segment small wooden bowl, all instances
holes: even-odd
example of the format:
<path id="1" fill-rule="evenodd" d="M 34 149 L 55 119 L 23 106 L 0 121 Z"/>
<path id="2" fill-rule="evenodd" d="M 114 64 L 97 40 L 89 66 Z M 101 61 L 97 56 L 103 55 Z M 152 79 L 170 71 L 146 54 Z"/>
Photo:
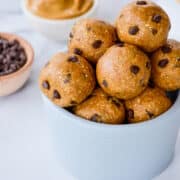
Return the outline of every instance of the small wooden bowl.
<path id="1" fill-rule="evenodd" d="M 27 58 L 26 64 L 17 71 L 8 75 L 0 76 L 0 96 L 5 96 L 9 95 L 13 93 L 22 87 L 29 77 L 31 70 L 32 65 L 34 58 L 34 52 L 32 47 L 27 41 L 20 37 L 16 35 L 7 33 L 1 33 L 0 31 L 0 37 L 3 38 L 4 38 L 10 41 L 17 40 L 24 49 L 26 54 Z"/>

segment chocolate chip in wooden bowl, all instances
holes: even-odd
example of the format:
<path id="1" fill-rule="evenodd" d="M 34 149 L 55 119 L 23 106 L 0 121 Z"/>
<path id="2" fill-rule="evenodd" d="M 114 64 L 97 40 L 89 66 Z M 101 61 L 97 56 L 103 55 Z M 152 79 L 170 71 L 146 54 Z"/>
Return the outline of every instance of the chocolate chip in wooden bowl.
<path id="1" fill-rule="evenodd" d="M 74 51 L 74 53 L 78 55 L 82 55 L 83 54 L 82 50 L 78 49 L 80 48 L 75 48 Z"/>
<path id="2" fill-rule="evenodd" d="M 142 0 L 143 1 L 140 0 L 135 3 L 138 5 L 147 5 L 147 2 Z"/>
<path id="3" fill-rule="evenodd" d="M 138 66 L 134 65 L 133 64 L 130 68 L 130 71 L 134 74 L 136 75 L 136 73 L 137 75 L 140 70 L 140 68 Z"/>
<path id="4" fill-rule="evenodd" d="M 127 109 L 127 115 L 128 119 L 133 119 L 134 117 L 134 111 L 131 109 Z"/>
<path id="5" fill-rule="evenodd" d="M 102 84 L 104 87 L 108 87 L 108 84 L 106 80 L 104 80 L 103 79 Z"/>
<path id="6" fill-rule="evenodd" d="M 54 90 L 53 93 L 53 98 L 56 99 L 60 99 L 61 97 L 60 93 L 56 90 Z"/>
<path id="7" fill-rule="evenodd" d="M 158 14 L 154 14 L 152 17 L 152 21 L 156 23 L 160 23 L 162 18 L 162 16 Z"/>
<path id="8" fill-rule="evenodd" d="M 72 63 L 78 62 L 78 57 L 76 56 L 71 56 L 68 58 L 68 62 L 74 62 Z"/>
<path id="9" fill-rule="evenodd" d="M 136 35 L 139 31 L 139 27 L 137 26 L 130 26 L 128 31 L 130 35 Z"/>
<path id="10" fill-rule="evenodd" d="M 163 59 L 158 62 L 158 66 L 162 68 L 165 68 L 169 62 L 169 60 L 167 59 Z"/>
<path id="11" fill-rule="evenodd" d="M 103 42 L 100 40 L 95 40 L 92 45 L 93 48 L 96 49 L 100 48 Z"/>
<path id="12" fill-rule="evenodd" d="M 172 50 L 170 46 L 166 45 L 165 45 L 161 47 L 161 51 L 166 54 L 166 53 L 170 53 Z"/>
<path id="13" fill-rule="evenodd" d="M 50 89 L 50 85 L 48 81 L 46 80 L 42 82 L 42 87 L 45 89 L 49 90 Z"/>
<path id="14" fill-rule="evenodd" d="M 27 60 L 27 57 L 25 51 L 18 41 L 17 40 L 9 41 L 3 38 L 0 38 L 0 58 L 1 70 L 0 76 L 7 75 L 17 71 L 22 67 L 23 67 Z"/>

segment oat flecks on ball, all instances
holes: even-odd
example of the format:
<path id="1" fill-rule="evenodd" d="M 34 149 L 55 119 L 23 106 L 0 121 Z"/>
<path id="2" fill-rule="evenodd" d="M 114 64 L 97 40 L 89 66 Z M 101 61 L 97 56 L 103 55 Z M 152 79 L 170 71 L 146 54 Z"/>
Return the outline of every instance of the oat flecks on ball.
<path id="1" fill-rule="evenodd" d="M 173 40 L 168 40 L 166 44 L 153 53 L 152 58 L 152 78 L 156 85 L 165 90 L 170 91 L 176 90 L 180 89 L 180 42 Z"/>
<path id="2" fill-rule="evenodd" d="M 57 105 L 61 107 L 70 107 L 76 105 L 80 103 L 88 97 L 92 92 L 95 86 L 95 77 L 94 72 L 90 64 L 82 57 L 81 56 L 70 53 L 59 53 L 52 58 L 48 65 L 43 68 L 40 75 L 39 84 L 41 89 L 43 93 Z"/>
<path id="3" fill-rule="evenodd" d="M 121 40 L 126 42 L 132 44 L 136 45 L 148 52 L 151 52 L 155 50 L 161 46 L 166 42 L 169 30 L 171 25 L 170 24 L 170 20 L 168 16 L 164 10 L 153 2 L 146 0 L 148 1 L 134 1 L 123 8 L 119 16 L 116 21 L 116 26 L 118 35 Z"/>
<path id="4" fill-rule="evenodd" d="M 118 99 L 114 97 L 112 97 L 106 94 L 102 89 L 99 88 L 94 91 L 94 93 L 89 98 L 79 105 L 74 108 L 74 113 L 79 116 L 92 121 L 97 122 L 111 124 L 120 124 L 124 122 L 125 116 L 125 109 L 123 103 Z"/>
<path id="5" fill-rule="evenodd" d="M 70 35 L 69 47 L 69 51 L 79 55 L 83 56 L 88 60 L 91 62 L 96 63 L 99 58 L 104 54 L 106 50 L 116 42 L 117 38 L 115 28 L 111 25 L 105 22 L 99 20 L 91 19 L 87 19 L 79 21 L 75 24 Z"/>
<path id="6" fill-rule="evenodd" d="M 165 91 L 162 90 L 156 87 L 153 88 L 149 87 L 141 94 L 133 99 L 125 101 L 125 103 L 127 114 L 127 118 L 129 123 L 135 123 L 145 121 L 154 118 L 168 110 L 171 106 L 171 101 L 166 95 Z"/>
<path id="7" fill-rule="evenodd" d="M 151 69 L 151 65 L 148 57 L 140 50 L 136 47 L 132 45 L 127 44 L 123 44 L 123 46 L 115 45 L 108 49 L 106 53 L 100 58 L 97 64 L 97 68 L 96 71 L 97 77 L 99 84 L 105 92 L 111 95 L 121 99 L 129 99 L 134 97 L 140 94 L 147 86 L 150 77 Z"/>

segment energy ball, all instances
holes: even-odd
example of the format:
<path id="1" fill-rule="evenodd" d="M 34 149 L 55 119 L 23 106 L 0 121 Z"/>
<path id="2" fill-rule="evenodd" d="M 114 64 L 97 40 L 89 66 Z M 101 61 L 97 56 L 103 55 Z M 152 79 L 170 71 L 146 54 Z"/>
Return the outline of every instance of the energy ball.
<path id="1" fill-rule="evenodd" d="M 81 56 L 70 53 L 57 53 L 51 60 L 42 70 L 40 75 L 39 82 L 40 87 L 42 91 L 48 98 L 52 100 L 52 102 L 61 107 L 69 107 L 74 106 L 80 103 L 88 97 L 92 92 L 95 86 L 95 77 L 94 72 L 90 64 L 82 57 Z"/>
<path id="2" fill-rule="evenodd" d="M 104 54 L 107 49 L 115 43 L 117 39 L 116 34 L 115 28 L 111 25 L 103 21 L 92 19 L 85 19 L 80 21 L 75 24 L 70 35 L 69 47 L 69 51 L 82 56 L 84 57 L 91 62 L 95 64 L 100 57 Z"/>
<path id="3" fill-rule="evenodd" d="M 151 52 L 155 50 L 161 46 L 166 42 L 169 31 L 171 26 L 169 17 L 168 16 L 164 10 L 156 4 L 150 1 L 146 0 L 136 0 L 124 7 L 116 21 L 116 26 L 118 35 L 121 40 L 131 44 L 137 45 L 147 52 Z"/>
<path id="4" fill-rule="evenodd" d="M 122 43 L 121 43 L 111 47 L 98 61 L 96 71 L 98 83 L 105 92 L 112 96 L 114 96 L 120 99 L 128 99 L 133 98 L 140 94 L 147 86 L 150 76 L 151 70 L 151 66 L 149 58 L 143 52 L 133 45 L 126 44 Z"/>
<path id="5" fill-rule="evenodd" d="M 123 103 L 118 99 L 110 96 L 105 93 L 102 89 L 98 88 L 93 93 L 88 99 L 74 108 L 74 113 L 79 116 L 86 119 L 96 122 L 102 123 L 113 124 L 120 124 L 124 122 L 125 116 L 125 109 Z"/>
<path id="6" fill-rule="evenodd" d="M 166 95 L 165 91 L 162 90 L 156 87 L 148 87 L 142 94 L 138 96 L 133 99 L 125 101 L 125 105 L 127 110 L 127 118 L 129 123 L 135 123 L 149 120 L 150 119 L 154 118 L 159 115 L 163 113 L 168 110 L 171 106 L 172 105 L 171 101 Z"/>
<path id="7" fill-rule="evenodd" d="M 155 84 L 161 88 L 167 91 L 171 91 L 180 89 L 180 42 L 178 42 L 174 40 L 168 40 L 167 43 L 155 52 L 153 53 L 152 58 L 152 77 Z"/>

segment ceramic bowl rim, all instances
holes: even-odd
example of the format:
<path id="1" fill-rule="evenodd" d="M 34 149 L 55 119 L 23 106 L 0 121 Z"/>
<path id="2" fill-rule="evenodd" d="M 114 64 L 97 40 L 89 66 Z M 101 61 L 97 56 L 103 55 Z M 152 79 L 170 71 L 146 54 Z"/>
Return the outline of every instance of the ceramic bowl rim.
<path id="1" fill-rule="evenodd" d="M 59 111 L 60 114 L 68 119 L 74 123 L 78 123 L 80 125 L 86 126 L 94 128 L 109 129 L 119 129 L 130 128 L 147 127 L 155 124 L 161 121 L 170 121 L 174 122 L 170 117 L 174 114 L 178 112 L 178 109 L 180 105 L 180 91 L 178 91 L 177 97 L 175 102 L 174 103 L 170 108 L 170 109 L 157 117 L 151 120 L 143 122 L 131 124 L 117 124 L 115 125 L 98 123 L 87 120 L 82 118 L 75 115 L 63 108 L 59 107 L 56 105 L 47 97 L 41 92 L 41 95 L 44 100 L 45 103 L 49 103 L 50 105 L 51 106 L 57 110 L 55 111 Z M 180 125 L 180 122 L 179 123 Z"/>
<path id="2" fill-rule="evenodd" d="M 67 19 L 50 19 L 41 17 L 34 14 L 27 9 L 26 4 L 26 0 L 22 0 L 21 6 L 24 13 L 30 17 L 31 18 L 45 23 L 52 24 L 61 24 L 74 23 L 74 22 L 79 20 L 80 19 L 90 17 L 96 10 L 99 4 L 99 0 L 94 0 L 93 6 L 85 13 L 79 16 L 73 18 Z"/>

